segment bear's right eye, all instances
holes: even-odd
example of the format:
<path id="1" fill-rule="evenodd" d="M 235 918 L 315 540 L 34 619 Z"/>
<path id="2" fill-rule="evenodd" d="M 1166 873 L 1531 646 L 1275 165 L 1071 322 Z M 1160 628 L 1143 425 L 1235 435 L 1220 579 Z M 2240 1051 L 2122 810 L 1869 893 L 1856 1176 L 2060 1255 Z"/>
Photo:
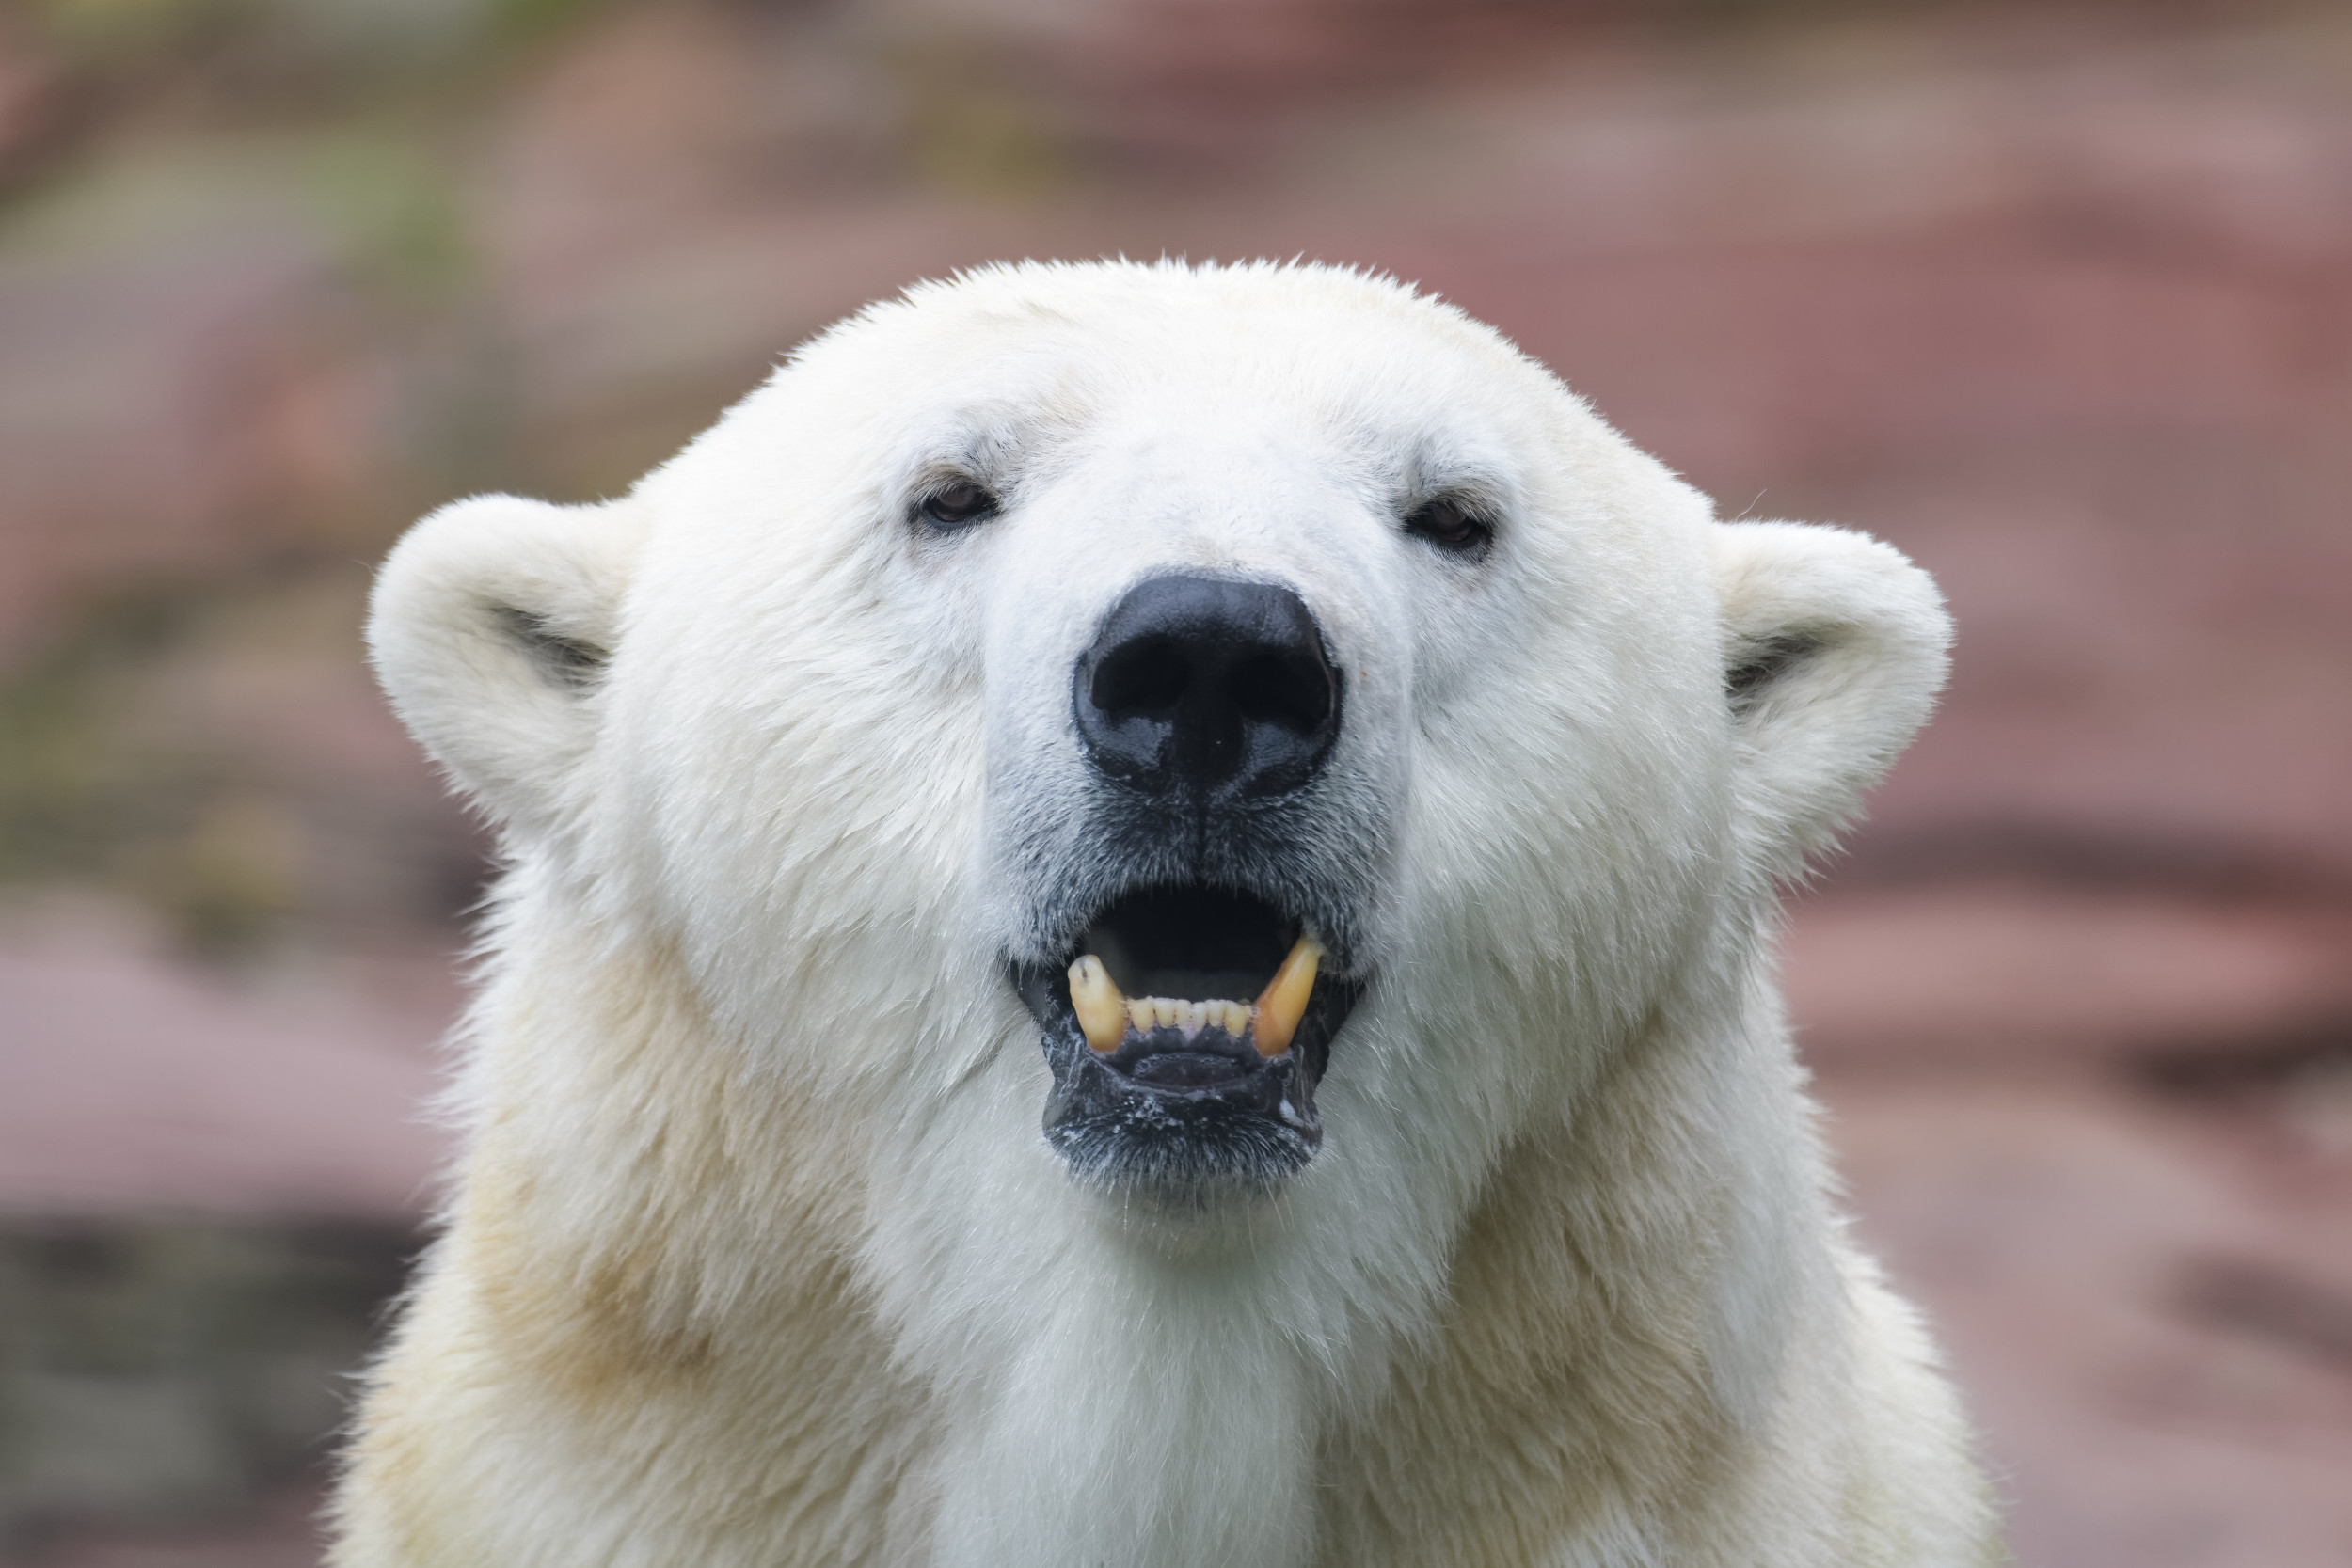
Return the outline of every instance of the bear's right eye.
<path id="1" fill-rule="evenodd" d="M 924 518 L 936 527 L 946 530 L 960 529 L 993 516 L 1000 506 L 997 497 L 971 481 L 955 481 L 931 491 L 920 503 L 918 509 Z"/>

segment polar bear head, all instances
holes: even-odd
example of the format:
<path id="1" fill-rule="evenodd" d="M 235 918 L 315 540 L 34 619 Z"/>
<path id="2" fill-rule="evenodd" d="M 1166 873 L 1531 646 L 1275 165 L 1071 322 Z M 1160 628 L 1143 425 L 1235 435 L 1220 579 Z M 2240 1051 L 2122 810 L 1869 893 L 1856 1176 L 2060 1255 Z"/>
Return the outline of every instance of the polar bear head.
<path id="1" fill-rule="evenodd" d="M 405 540 L 380 579 L 372 641 L 401 715 L 506 835 L 512 922 L 558 907 L 610 942 L 673 954 L 719 1053 L 777 1078 L 859 1137 L 871 1164 L 998 1197 L 1046 1171 L 1080 1200 L 1216 1213 L 1280 1193 L 1470 1186 L 1490 1151 L 1565 1105 L 1657 1018 L 1738 1005 L 1773 887 L 1822 844 L 1921 721 L 1941 680 L 1948 626 L 1930 582 L 1891 549 L 1848 531 L 1780 523 L 1730 523 L 1492 330 L 1391 282 L 1320 266 L 1007 266 L 917 289 L 828 331 L 626 499 L 581 508 L 485 496 L 436 513 Z"/>

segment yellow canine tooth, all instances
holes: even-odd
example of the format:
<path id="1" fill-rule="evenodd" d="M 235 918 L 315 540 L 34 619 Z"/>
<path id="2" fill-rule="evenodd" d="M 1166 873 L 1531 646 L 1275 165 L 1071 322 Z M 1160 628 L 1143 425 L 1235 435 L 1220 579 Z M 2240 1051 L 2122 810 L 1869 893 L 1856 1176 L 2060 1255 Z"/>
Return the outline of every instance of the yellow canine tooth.
<path id="1" fill-rule="evenodd" d="M 1276 1056 L 1287 1050 L 1306 1008 L 1324 950 L 1311 937 L 1302 934 L 1250 1009 L 1250 1026 L 1254 1048 L 1263 1056 Z"/>
<path id="2" fill-rule="evenodd" d="M 1125 1035 L 1130 1016 L 1128 1005 L 1102 961 L 1089 953 L 1073 961 L 1068 973 L 1073 1006 L 1089 1048 L 1105 1054 L 1117 1049 Z"/>

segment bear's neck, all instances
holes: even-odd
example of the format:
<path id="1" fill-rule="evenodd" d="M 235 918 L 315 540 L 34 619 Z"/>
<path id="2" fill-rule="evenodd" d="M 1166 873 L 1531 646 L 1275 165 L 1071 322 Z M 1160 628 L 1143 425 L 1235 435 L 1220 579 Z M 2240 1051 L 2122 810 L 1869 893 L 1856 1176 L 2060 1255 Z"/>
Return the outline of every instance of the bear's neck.
<path id="1" fill-rule="evenodd" d="M 825 1541 L 830 1561 L 919 1555 L 954 1564 L 1295 1564 L 1376 1560 L 1515 1560 L 1513 1542 L 1570 1537 L 1581 1519 L 1684 1515 L 1725 1464 L 1747 1385 L 1774 1377 L 1793 1314 L 1819 1297 L 1827 1262 L 1780 1242 L 1817 1234 L 1818 1172 L 1801 1158 L 1773 1170 L 1738 1146 L 1739 1126 L 1793 1115 L 1784 1047 L 1663 1035 L 1636 1042 L 1569 1115 L 1507 1148 L 1429 1256 L 1397 1259 L 1388 1309 L 1364 1310 L 1365 1271 L 1341 1279 L 1279 1236 L 1233 1235 L 1189 1250 L 1136 1234 L 1093 1195 L 1033 1193 L 1026 1257 L 985 1238 L 877 1233 L 874 1215 L 901 1205 L 853 1177 L 867 1159 L 833 1128 L 710 1066 L 710 1036 L 673 964 L 640 955 L 645 972 L 547 990 L 517 975 L 496 990 L 476 1087 L 485 1113 L 451 1249 L 468 1277 L 505 1283 L 471 1314 L 496 1363 L 537 1381 L 535 1404 L 591 1438 L 589 1468 L 677 1482 L 677 1496 L 762 1497 L 749 1511 L 669 1523 L 710 1562 L 800 1561 L 791 1544 Z M 584 1018 L 597 994 L 632 997 L 625 1017 Z M 1735 1323 L 1704 1315 L 1724 1300 L 1769 1304 Z"/>

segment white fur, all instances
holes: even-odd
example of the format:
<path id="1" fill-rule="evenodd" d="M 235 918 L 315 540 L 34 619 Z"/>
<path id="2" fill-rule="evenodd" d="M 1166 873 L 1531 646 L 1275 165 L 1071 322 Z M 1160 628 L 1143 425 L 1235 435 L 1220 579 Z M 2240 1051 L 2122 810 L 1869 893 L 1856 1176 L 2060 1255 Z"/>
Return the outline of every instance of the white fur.
<path id="1" fill-rule="evenodd" d="M 1844 1240 L 1769 971 L 1773 887 L 1821 845 L 1924 717 L 1942 677 L 1947 621 L 1924 575 L 1862 536 L 1788 524 L 1731 525 L 1490 330 L 1388 282 L 1319 267 L 1113 265 L 994 268 L 871 309 L 820 338 L 622 503 L 575 512 L 485 497 L 428 517 L 386 566 L 372 631 L 379 670 L 408 724 L 506 832 L 509 853 L 460 1090 L 472 1138 L 448 1219 L 370 1393 L 339 1504 L 341 1568 L 775 1568 L 787 1563 L 1104 1564 L 1946 1565 L 1997 1555 L 1963 1427 L 1915 1323 Z M 1186 564 L 1289 583 L 1311 607 L 1347 676 L 1347 719 L 1302 868 L 1359 900 L 1358 957 L 1374 976 L 1319 1088 L 1326 1145 L 1273 1196 L 1172 1210 L 1074 1185 L 1039 1132 L 1048 1069 L 1002 965 L 1047 950 L 1049 918 L 1097 874 L 1070 826 L 1089 784 L 1069 719 L 1071 664 L 1119 592 L 1152 571 Z M 1486 562 L 1449 559 L 1398 526 L 1416 499 L 1448 486 L 1482 496 L 1500 522 Z M 1006 499 L 1003 516 L 946 537 L 910 520 L 924 483 L 947 470 L 979 475 Z M 1734 707 L 1724 679 L 1761 648 L 1779 658 Z"/>

